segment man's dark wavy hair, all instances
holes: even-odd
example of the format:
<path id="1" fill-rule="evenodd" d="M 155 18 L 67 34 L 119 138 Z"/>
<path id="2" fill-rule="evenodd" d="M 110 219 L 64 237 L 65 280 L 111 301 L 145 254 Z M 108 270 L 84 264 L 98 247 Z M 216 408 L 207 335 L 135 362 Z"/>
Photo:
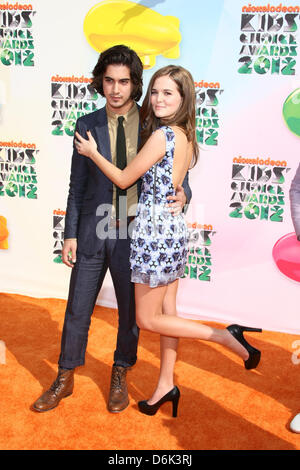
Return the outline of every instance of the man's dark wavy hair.
<path id="1" fill-rule="evenodd" d="M 142 91 L 143 81 L 142 82 L 143 67 L 142 63 L 135 51 L 124 45 L 116 45 L 102 52 L 99 57 L 98 61 L 93 71 L 93 80 L 91 84 L 92 87 L 104 97 L 103 86 L 103 76 L 108 66 L 118 64 L 128 66 L 130 70 L 130 76 L 133 84 L 133 88 L 131 98 L 138 102 L 142 95 Z"/>

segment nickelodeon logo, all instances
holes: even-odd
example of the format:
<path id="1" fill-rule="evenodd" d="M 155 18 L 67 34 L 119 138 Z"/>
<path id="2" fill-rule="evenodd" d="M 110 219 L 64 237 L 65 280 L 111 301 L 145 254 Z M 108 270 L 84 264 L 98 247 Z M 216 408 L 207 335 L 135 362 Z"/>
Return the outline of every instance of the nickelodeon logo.
<path id="1" fill-rule="evenodd" d="M 52 76 L 51 79 L 52 82 L 60 82 L 79 83 L 91 83 L 92 81 L 92 79 L 91 78 L 87 78 L 82 75 L 81 77 L 75 77 L 74 75 L 70 76 L 61 76 L 57 74 L 56 76 Z"/>
<path id="2" fill-rule="evenodd" d="M 23 148 L 34 149 L 36 149 L 36 144 L 32 143 L 26 143 L 22 141 L 19 142 L 11 141 L 10 142 L 0 141 L 0 148 L 3 147 Z"/>
<path id="3" fill-rule="evenodd" d="M 201 224 L 196 222 L 190 223 L 192 222 L 188 222 L 187 225 L 188 228 L 197 229 L 202 229 L 211 231 L 213 230 L 213 226 L 209 224 L 210 225 L 205 224 Z"/>
<path id="4" fill-rule="evenodd" d="M 269 158 L 265 160 L 264 159 L 256 158 L 244 158 L 240 156 L 239 158 L 235 157 L 233 160 L 233 163 L 251 164 L 258 165 L 268 165 L 282 167 L 286 167 L 288 162 L 284 161 L 276 160 L 276 161 Z"/>
<path id="5" fill-rule="evenodd" d="M 281 13 L 279 12 L 286 13 L 286 12 L 293 13 L 299 13 L 300 11 L 300 7 L 298 6 L 283 6 L 281 2 L 278 6 L 274 6 L 269 4 L 266 6 L 254 6 L 250 3 L 249 2 L 248 6 L 243 6 L 242 8 L 242 12 L 260 12 L 267 13 L 274 12 Z"/>
<path id="6" fill-rule="evenodd" d="M 195 87 L 200 88 L 218 88 L 219 90 L 220 86 L 220 83 L 218 82 L 207 82 L 203 80 L 199 82 L 194 82 Z"/>
<path id="7" fill-rule="evenodd" d="M 0 249 L 8 249 L 8 237 L 9 233 L 7 227 L 7 221 L 5 217 L 4 216 L 0 216 Z"/>
<path id="8" fill-rule="evenodd" d="M 15 4 L 11 4 L 7 2 L 6 4 L 0 4 L 0 10 L 15 10 L 13 11 L 22 10 L 32 10 L 33 8 L 31 4 L 19 4 L 17 1 Z"/>
<path id="9" fill-rule="evenodd" d="M 53 209 L 53 214 L 55 215 L 64 216 L 66 215 L 66 211 L 64 210 L 59 209 L 55 209 L 54 211 Z"/>

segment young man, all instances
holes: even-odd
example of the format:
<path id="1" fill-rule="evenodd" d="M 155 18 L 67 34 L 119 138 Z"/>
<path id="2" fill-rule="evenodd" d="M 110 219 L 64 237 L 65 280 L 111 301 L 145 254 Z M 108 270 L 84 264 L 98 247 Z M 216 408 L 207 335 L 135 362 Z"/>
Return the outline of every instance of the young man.
<path id="1" fill-rule="evenodd" d="M 93 162 L 80 155 L 74 146 L 72 161 L 69 192 L 65 222 L 65 238 L 62 256 L 65 264 L 72 268 L 68 300 L 62 336 L 58 375 L 51 387 L 32 405 L 35 411 L 43 412 L 55 408 L 62 398 L 72 394 L 74 383 L 74 369 L 84 364 L 91 316 L 106 273 L 109 267 L 114 287 L 118 306 L 119 319 L 116 349 L 114 353 L 108 408 L 109 412 L 119 412 L 126 408 L 129 403 L 126 379 L 127 369 L 135 364 L 139 331 L 135 321 L 134 287 L 130 279 L 129 257 L 130 253 L 130 237 L 125 234 L 135 214 L 135 208 L 140 192 L 140 180 L 124 192 L 112 184 Z M 93 72 L 93 86 L 106 100 L 106 107 L 78 119 L 76 129 L 83 137 L 89 129 L 96 140 L 100 153 L 119 167 L 123 167 L 136 155 L 139 142 L 139 110 L 136 103 L 142 95 L 142 80 L 143 66 L 137 54 L 126 46 L 119 45 L 102 52 Z M 177 192 L 172 210 L 181 210 L 185 202 L 190 200 L 191 194 L 186 175 L 183 185 Z M 124 200 L 128 209 L 124 209 Z"/>

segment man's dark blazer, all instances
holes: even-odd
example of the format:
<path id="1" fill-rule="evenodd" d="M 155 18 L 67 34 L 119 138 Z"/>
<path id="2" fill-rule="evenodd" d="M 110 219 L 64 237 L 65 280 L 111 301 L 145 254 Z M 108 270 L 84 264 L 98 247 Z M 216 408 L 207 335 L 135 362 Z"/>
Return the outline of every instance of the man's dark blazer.
<path id="1" fill-rule="evenodd" d="M 111 205 L 113 197 L 113 183 L 102 172 L 92 160 L 79 154 L 74 146 L 73 151 L 69 191 L 65 221 L 65 226 L 64 239 L 77 238 L 77 250 L 87 255 L 97 254 L 103 245 L 104 240 L 97 237 L 96 230 L 97 223 L 106 215 L 100 216 L 96 215 L 97 207 L 101 204 L 106 204 Z M 106 106 L 96 111 L 81 117 L 77 120 L 76 129 L 82 137 L 87 138 L 86 131 L 90 130 L 97 143 L 99 152 L 111 162 L 111 157 L 110 142 L 107 119 Z M 188 173 L 184 179 L 183 186 L 188 204 L 191 198 L 191 191 L 188 182 Z M 140 195 L 141 187 L 141 181 L 139 178 L 138 183 L 138 196 Z"/>

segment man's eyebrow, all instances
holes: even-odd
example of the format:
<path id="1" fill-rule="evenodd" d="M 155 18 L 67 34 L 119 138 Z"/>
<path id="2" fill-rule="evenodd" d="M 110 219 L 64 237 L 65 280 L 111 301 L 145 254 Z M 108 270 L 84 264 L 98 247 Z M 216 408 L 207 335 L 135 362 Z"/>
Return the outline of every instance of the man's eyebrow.
<path id="1" fill-rule="evenodd" d="M 123 77 L 125 78 L 121 78 L 117 81 L 129 81 L 130 79 L 130 77 Z M 114 80 L 113 78 L 107 75 L 103 77 L 106 79 Z"/>

